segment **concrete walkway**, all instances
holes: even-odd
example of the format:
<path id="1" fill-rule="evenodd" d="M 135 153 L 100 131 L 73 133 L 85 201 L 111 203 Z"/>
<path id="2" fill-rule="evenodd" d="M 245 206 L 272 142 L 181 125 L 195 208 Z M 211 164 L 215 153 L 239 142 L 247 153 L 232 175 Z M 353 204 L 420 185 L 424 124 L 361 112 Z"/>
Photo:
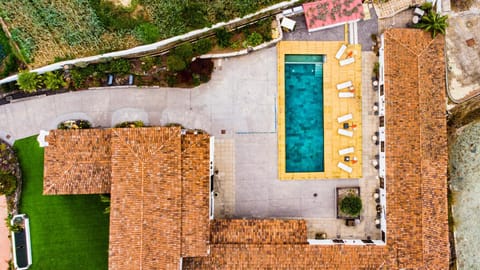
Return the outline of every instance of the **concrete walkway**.
<path id="1" fill-rule="evenodd" d="M 37 134 L 42 129 L 54 129 L 59 122 L 74 118 L 88 119 L 95 126 L 110 127 L 118 122 L 130 120 L 142 120 L 152 125 L 161 125 L 172 122 L 178 122 L 189 128 L 198 128 L 206 130 L 215 136 L 219 136 L 222 129 L 227 133 L 221 137 L 230 137 L 237 132 L 250 132 L 275 131 L 275 98 L 273 94 L 266 96 L 266 89 L 276 89 L 276 48 L 271 48 L 250 55 L 229 60 L 217 60 L 216 69 L 210 82 L 193 89 L 151 88 L 140 89 L 134 88 L 117 88 L 72 92 L 64 94 L 42 97 L 0 106 L 0 131 L 10 134 L 13 138 L 17 139 Z"/>

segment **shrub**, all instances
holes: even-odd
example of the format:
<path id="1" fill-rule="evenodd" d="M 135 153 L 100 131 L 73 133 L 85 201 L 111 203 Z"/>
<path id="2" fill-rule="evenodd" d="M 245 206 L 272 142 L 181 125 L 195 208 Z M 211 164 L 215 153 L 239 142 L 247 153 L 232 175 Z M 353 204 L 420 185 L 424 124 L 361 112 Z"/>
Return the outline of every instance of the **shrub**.
<path id="1" fill-rule="evenodd" d="M 150 23 L 143 23 L 139 25 L 134 29 L 134 33 L 137 39 L 138 39 L 144 44 L 148 44 L 156 42 L 160 37 L 160 33 L 158 27 Z"/>
<path id="2" fill-rule="evenodd" d="M 124 59 L 117 59 L 119 60 L 114 60 L 109 63 L 110 68 L 110 72 L 121 74 L 125 74 L 129 73 L 131 68 L 130 63 L 128 60 Z"/>
<path id="3" fill-rule="evenodd" d="M 185 63 L 190 63 L 193 56 L 193 47 L 191 43 L 185 43 L 181 45 L 176 47 L 173 51 L 173 55 L 174 54 L 183 59 Z"/>
<path id="4" fill-rule="evenodd" d="M 157 58 L 150 56 L 144 56 L 139 59 L 141 62 L 141 67 L 143 71 L 147 71 L 151 69 L 156 63 Z"/>
<path id="5" fill-rule="evenodd" d="M 360 197 L 352 194 L 349 194 L 341 200 L 340 205 L 340 210 L 344 213 L 346 214 L 354 217 L 359 215 L 362 209 L 362 202 Z"/>
<path id="6" fill-rule="evenodd" d="M 232 36 L 232 33 L 228 32 L 225 28 L 220 28 L 215 30 L 215 34 L 217 39 L 217 42 L 219 46 L 225 48 L 230 46 L 231 45 L 231 41 L 230 40 Z"/>
<path id="7" fill-rule="evenodd" d="M 2 172 L 1 174 L 0 172 L 0 194 L 3 195 L 8 195 L 12 194 L 15 190 L 17 185 L 17 180 L 15 176 L 11 174 Z"/>
<path id="8" fill-rule="evenodd" d="M 109 214 L 110 212 L 111 198 L 110 194 L 100 194 L 100 198 L 101 202 L 107 204 L 107 205 L 104 210 L 104 214 Z"/>
<path id="9" fill-rule="evenodd" d="M 270 19 L 265 19 L 258 22 L 257 21 L 257 26 L 255 32 L 259 33 L 262 37 L 264 41 L 268 41 L 272 40 L 272 28 L 271 30 L 272 20 Z"/>
<path id="10" fill-rule="evenodd" d="M 71 70 L 70 71 L 70 77 L 74 88 L 81 88 L 84 84 L 84 82 L 86 78 L 82 72 L 80 70 L 82 69 L 73 69 Z"/>
<path id="11" fill-rule="evenodd" d="M 262 37 L 259 33 L 253 32 L 247 37 L 246 41 L 246 45 L 249 46 L 255 47 L 255 46 L 259 45 L 263 42 L 263 38 Z"/>
<path id="12" fill-rule="evenodd" d="M 193 49 L 194 55 L 200 55 L 208 53 L 212 48 L 213 45 L 211 40 L 207 38 L 203 39 L 202 39 L 193 44 Z"/>
<path id="13" fill-rule="evenodd" d="M 133 128 L 144 127 L 145 125 L 143 121 L 138 120 L 136 121 L 128 121 L 120 123 L 116 125 L 115 124 L 115 128 Z"/>
<path id="14" fill-rule="evenodd" d="M 167 58 L 167 63 L 168 69 L 175 72 L 184 70 L 186 68 L 186 64 L 184 60 L 180 57 L 176 55 L 169 55 Z"/>
<path id="15" fill-rule="evenodd" d="M 89 121 L 85 120 L 68 120 L 60 123 L 57 127 L 59 129 L 65 130 L 72 129 L 86 129 L 91 128 L 91 124 Z"/>
<path id="16" fill-rule="evenodd" d="M 52 90 L 58 90 L 58 89 L 66 87 L 67 84 L 64 79 L 63 74 L 62 74 L 58 72 L 46 72 L 44 76 L 44 83 L 46 88 Z"/>
<path id="17" fill-rule="evenodd" d="M 30 72 L 26 70 L 19 73 L 17 83 L 20 89 L 24 91 L 29 93 L 34 92 L 41 87 L 42 83 L 42 78 L 38 73 L 34 72 Z"/>

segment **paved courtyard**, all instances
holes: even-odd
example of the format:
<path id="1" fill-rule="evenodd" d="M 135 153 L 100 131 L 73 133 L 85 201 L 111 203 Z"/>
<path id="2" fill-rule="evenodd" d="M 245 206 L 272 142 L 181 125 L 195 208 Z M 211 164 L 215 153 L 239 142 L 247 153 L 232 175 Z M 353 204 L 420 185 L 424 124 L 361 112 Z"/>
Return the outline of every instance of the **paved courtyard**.
<path id="1" fill-rule="evenodd" d="M 187 127 L 204 129 L 216 137 L 218 149 L 216 187 L 217 194 L 216 211 L 219 217 L 286 217 L 315 219 L 317 223 L 310 223 L 311 230 L 327 230 L 329 237 L 338 234 L 337 227 L 345 227 L 343 222 L 335 219 L 335 187 L 361 185 L 365 208 L 362 218 L 362 225 L 344 236 L 363 238 L 368 235 L 378 239 L 379 235 L 373 224 L 374 214 L 371 210 L 374 206 L 371 196 L 377 184 L 374 176 L 376 172 L 368 161 L 372 159 L 376 151 L 373 146 L 364 145 L 363 149 L 372 149 L 364 152 L 364 178 L 360 180 L 333 180 L 280 182 L 277 178 L 276 100 L 277 82 L 276 48 L 269 48 L 247 56 L 216 61 L 216 69 L 210 82 L 191 90 L 160 88 L 117 88 L 83 91 L 37 98 L 0 106 L 0 134 L 9 134 L 16 139 L 36 134 L 42 129 L 54 129 L 60 121 L 73 118 L 84 118 L 90 120 L 94 126 L 109 127 L 120 121 L 140 119 L 151 125 L 161 125 L 173 122 L 182 124 Z M 364 128 L 364 137 L 368 139 L 376 123 L 372 120 L 373 128 Z M 372 104 L 364 104 L 364 116 L 372 117 L 368 109 Z M 375 97 L 370 89 L 363 89 L 364 93 L 372 93 L 371 99 Z M 374 60 L 369 60 L 372 67 Z M 371 70 L 370 66 L 364 70 Z"/>

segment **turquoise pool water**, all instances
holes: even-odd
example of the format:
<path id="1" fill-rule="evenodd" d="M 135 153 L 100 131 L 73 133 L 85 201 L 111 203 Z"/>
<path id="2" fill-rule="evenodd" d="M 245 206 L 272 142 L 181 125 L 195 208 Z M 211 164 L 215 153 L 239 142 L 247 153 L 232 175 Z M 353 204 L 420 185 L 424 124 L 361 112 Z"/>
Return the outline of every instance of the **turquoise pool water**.
<path id="1" fill-rule="evenodd" d="M 286 172 L 324 172 L 324 134 L 323 111 L 323 61 L 324 57 L 321 55 L 285 55 L 285 117 L 286 139 Z"/>

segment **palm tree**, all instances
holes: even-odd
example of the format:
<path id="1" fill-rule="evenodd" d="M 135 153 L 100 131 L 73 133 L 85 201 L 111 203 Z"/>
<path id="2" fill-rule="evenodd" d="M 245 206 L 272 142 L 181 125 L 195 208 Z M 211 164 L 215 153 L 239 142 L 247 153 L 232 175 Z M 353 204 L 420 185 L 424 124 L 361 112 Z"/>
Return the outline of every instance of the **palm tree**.
<path id="1" fill-rule="evenodd" d="M 57 90 L 59 89 L 67 86 L 67 84 L 64 79 L 62 75 L 62 74 L 54 72 L 46 72 L 44 76 L 44 83 L 46 88 L 52 90 Z"/>
<path id="2" fill-rule="evenodd" d="M 427 14 L 422 17 L 421 21 L 417 25 L 418 28 L 431 32 L 432 36 L 432 38 L 435 38 L 437 34 L 442 33 L 440 34 L 445 34 L 445 31 L 448 26 L 448 21 L 447 23 L 448 15 L 442 16 L 432 10 L 430 10 Z"/>
<path id="3" fill-rule="evenodd" d="M 21 90 L 22 90 L 29 93 L 34 92 L 42 86 L 42 79 L 41 77 L 38 73 L 34 72 L 30 72 L 27 70 L 20 72 L 18 76 L 17 84 Z"/>

